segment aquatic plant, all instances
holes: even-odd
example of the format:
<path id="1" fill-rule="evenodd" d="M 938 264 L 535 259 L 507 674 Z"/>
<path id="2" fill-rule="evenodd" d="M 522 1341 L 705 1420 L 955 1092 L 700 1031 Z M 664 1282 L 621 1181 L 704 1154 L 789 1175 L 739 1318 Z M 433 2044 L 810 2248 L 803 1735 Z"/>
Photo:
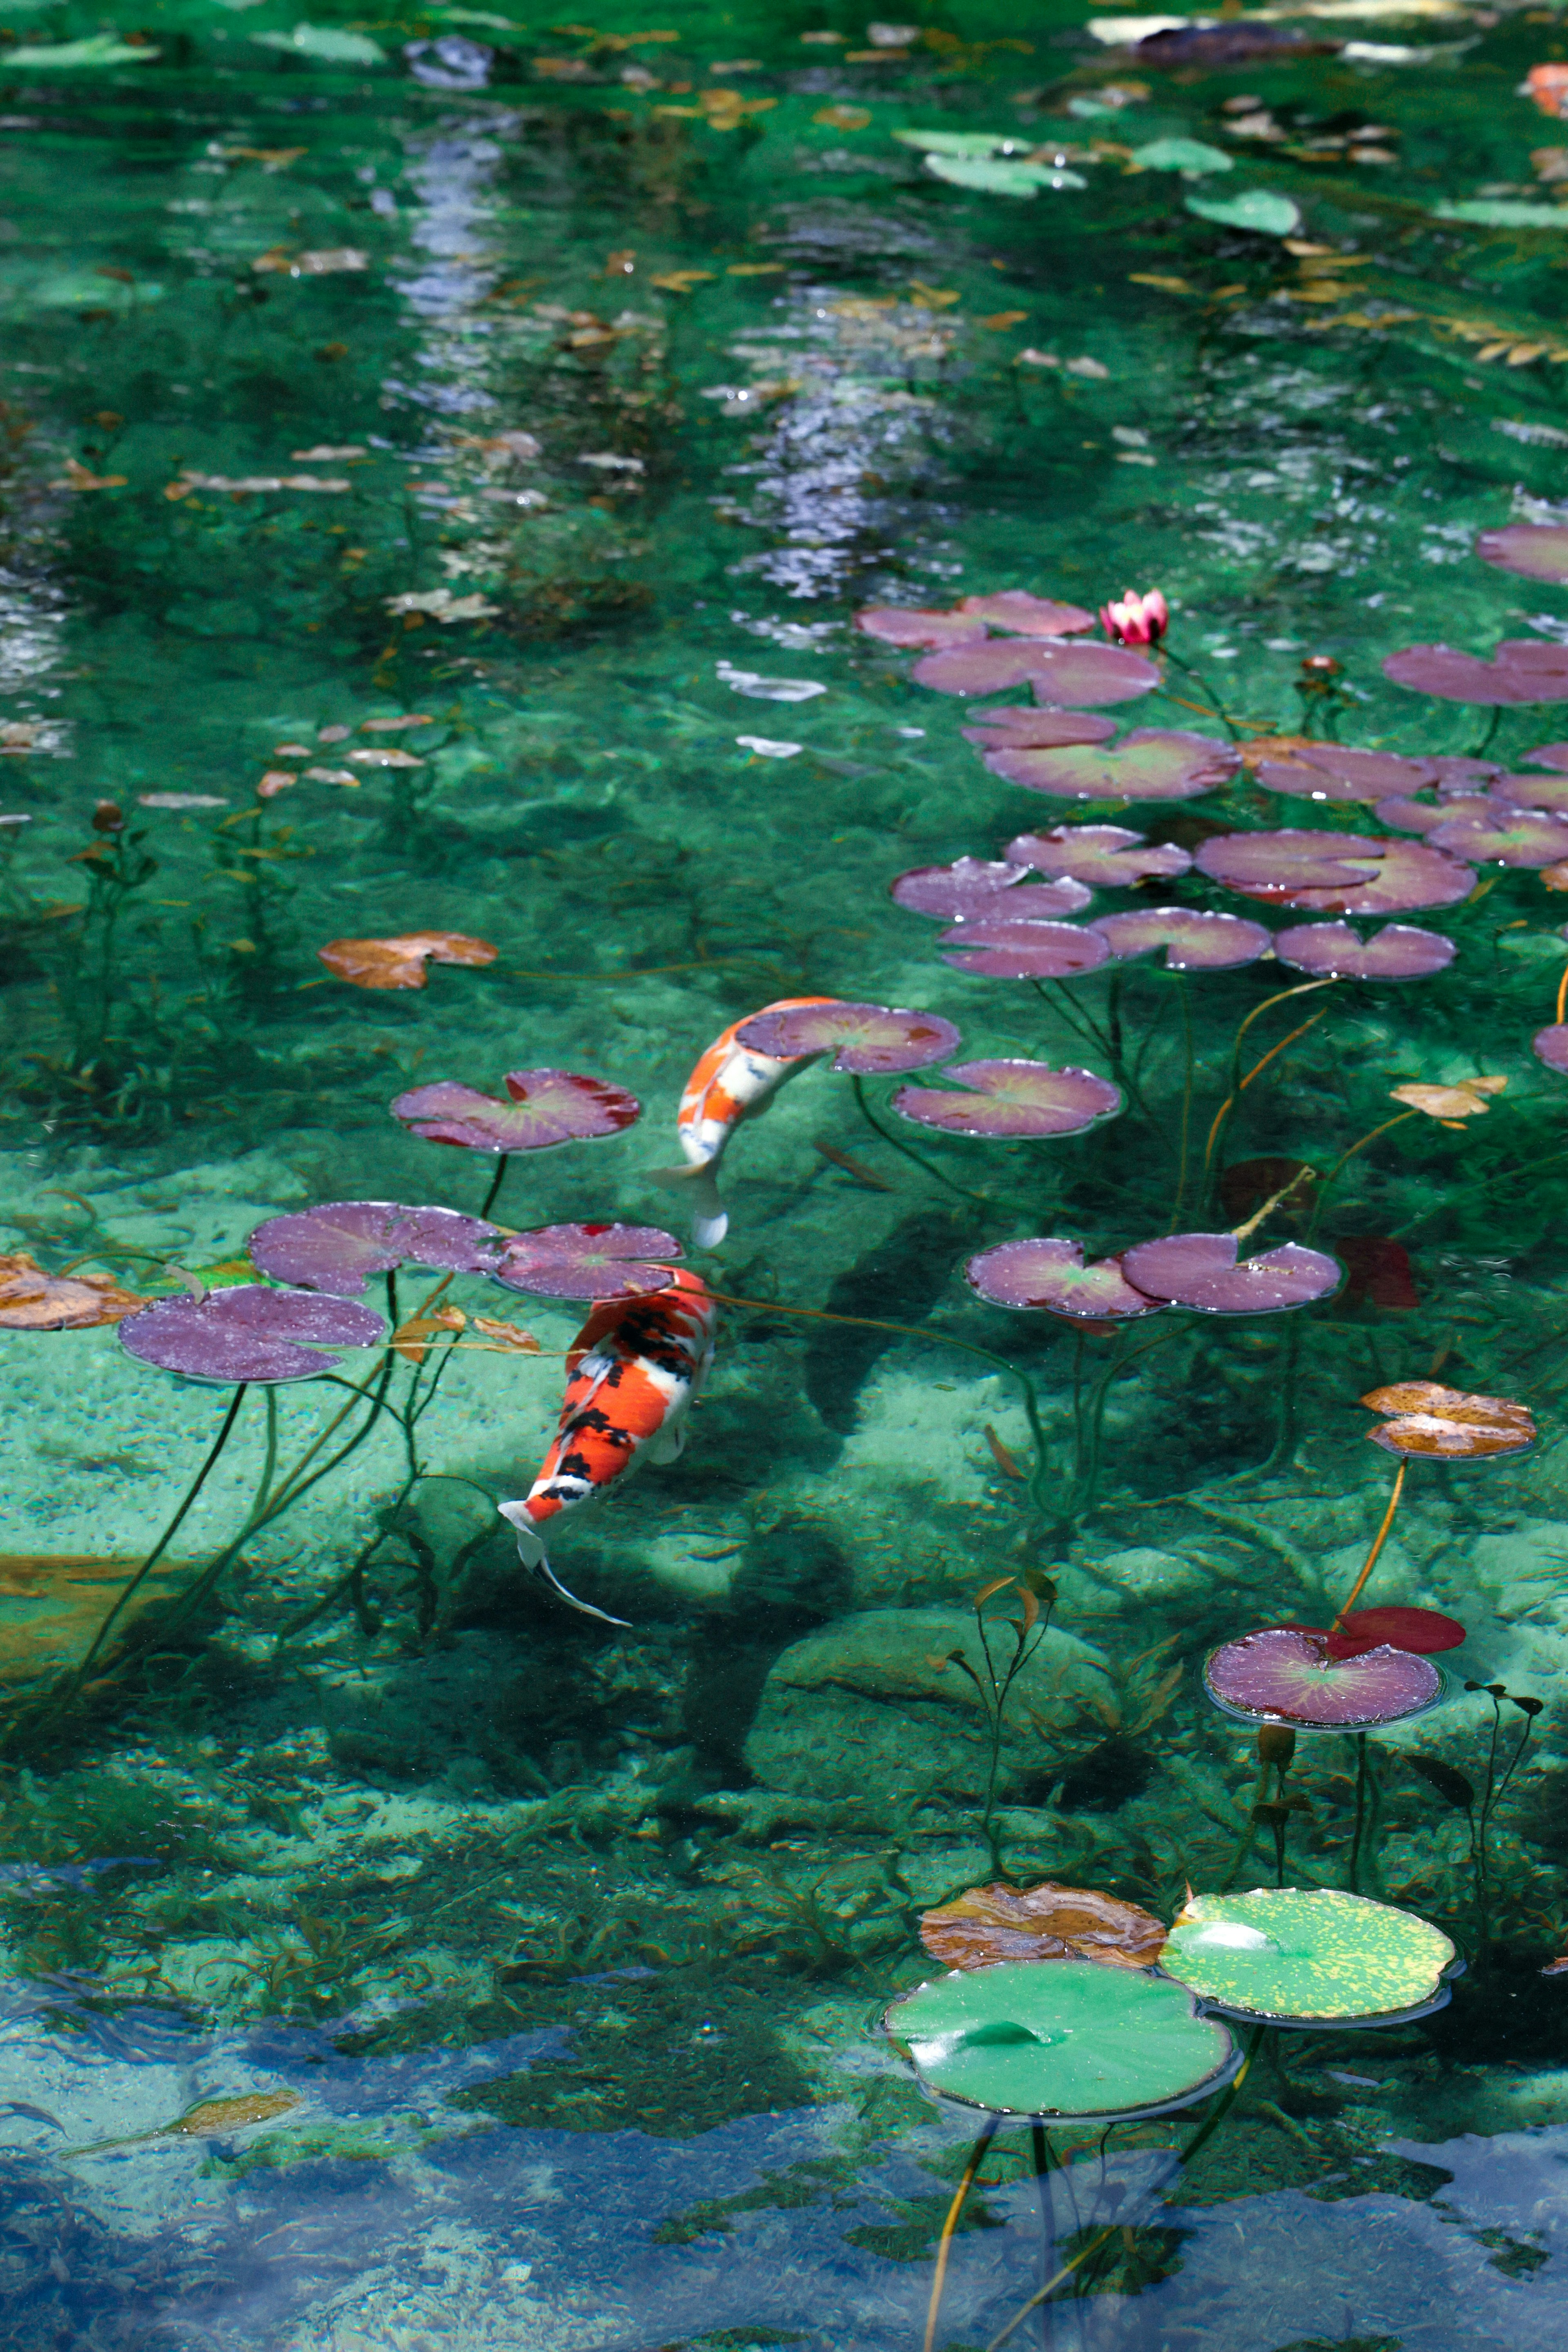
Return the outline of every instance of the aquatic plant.
<path id="1" fill-rule="evenodd" d="M 971 1602 L 984 1668 L 977 1671 L 960 1647 L 948 1653 L 943 1664 L 958 1668 L 973 1685 L 981 1704 L 989 1751 L 985 1782 L 977 1828 L 988 1849 L 992 1871 L 1000 1877 L 1005 1870 L 996 1822 L 996 1796 L 1008 1704 L 1017 1677 L 1044 1642 L 1058 1596 L 1056 1584 L 1038 1569 L 1030 1569 L 1020 1576 L 997 1578 L 978 1589 Z M 992 1647 L 992 1636 L 1005 1632 L 1012 1636 L 1009 1653 L 999 1658 Z M 1018 1615 L 1002 1615 L 1001 1611 L 1016 1606 Z"/>
<path id="2" fill-rule="evenodd" d="M 499 1156 L 495 1173 L 479 1214 L 486 1218 L 500 1195 L 512 1152 L 552 1148 L 572 1141 L 601 1138 L 623 1131 L 641 1116 L 641 1102 L 624 1088 L 579 1074 L 546 1068 L 518 1070 L 505 1073 L 506 1100 L 489 1097 L 460 1081 L 442 1080 L 416 1087 L 396 1097 L 389 1107 L 393 1116 L 424 1139 Z"/>
<path id="3" fill-rule="evenodd" d="M 989 772 L 1033 792 L 1065 800 L 1147 802 L 1182 801 L 1202 796 L 1224 784 L 1240 767 L 1240 756 L 1232 746 L 1217 739 L 1184 730 L 1142 729 L 1132 730 L 1113 746 L 1018 747 L 1011 745 L 985 750 L 983 762 Z"/>

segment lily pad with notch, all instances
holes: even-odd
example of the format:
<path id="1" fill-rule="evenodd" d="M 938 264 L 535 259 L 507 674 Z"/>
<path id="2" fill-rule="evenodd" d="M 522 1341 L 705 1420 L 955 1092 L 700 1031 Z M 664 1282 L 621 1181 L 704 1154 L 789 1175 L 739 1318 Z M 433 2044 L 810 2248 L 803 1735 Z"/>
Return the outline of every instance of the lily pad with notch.
<path id="1" fill-rule="evenodd" d="M 964 740 L 984 750 L 1047 748 L 1103 742 L 1115 735 L 1119 722 L 1095 713 L 1035 706 L 1001 706 L 977 715 L 973 724 L 960 730 Z"/>
<path id="2" fill-rule="evenodd" d="M 943 961 L 956 969 L 991 978 L 1065 979 L 1096 969 L 1111 959 L 1109 942 L 1094 929 L 1062 922 L 1015 920 L 999 917 L 977 919 L 942 935 L 941 944 L 945 951 L 960 946 L 960 952 L 944 952 Z"/>
<path id="3" fill-rule="evenodd" d="M 1286 1726 L 1299 1730 L 1356 1732 L 1382 1728 L 1425 1713 L 1444 1701 L 1447 1692 L 1447 1679 L 1427 1657 L 1385 1643 L 1344 1658 L 1331 1655 L 1326 1636 L 1284 1625 L 1250 1633 L 1215 1649 L 1205 1661 L 1204 1682 L 1208 1697 L 1223 1713 L 1246 1723 Z"/>
<path id="4" fill-rule="evenodd" d="M 653 1294 L 671 1286 L 675 1277 L 667 1261 L 682 1257 L 680 1242 L 666 1231 L 612 1223 L 563 1223 L 511 1234 L 489 1270 L 494 1279 L 509 1289 L 547 1297 L 603 1302 Z"/>
<path id="5" fill-rule="evenodd" d="M 960 646 L 932 653 L 916 666 L 912 675 L 917 683 L 938 691 L 965 697 L 1030 686 L 1039 701 L 1064 704 L 1111 705 L 1136 698 L 1158 687 L 1162 674 L 1156 665 L 1124 648 L 1058 639 L 1016 638 Z"/>
<path id="6" fill-rule="evenodd" d="M 891 1108 L 911 1122 L 943 1132 L 1005 1139 L 1067 1136 L 1080 1133 L 1119 1115 L 1123 1108 L 1121 1089 L 1079 1066 L 1058 1068 L 1043 1062 L 1018 1058 L 981 1060 L 953 1065 L 942 1074 L 967 1090 L 962 1093 L 932 1087 L 901 1087 L 893 1096 Z"/>
<path id="7" fill-rule="evenodd" d="M 1005 1242 L 970 1257 L 963 1272 L 970 1287 L 989 1303 L 1012 1309 L 1046 1311 L 1072 1321 L 1125 1321 L 1163 1311 L 1167 1303 L 1150 1297 L 1127 1281 L 1120 1256 L 1086 1263 L 1082 1244 L 1064 1237 L 1037 1237 Z"/>
<path id="8" fill-rule="evenodd" d="M 1270 792 L 1325 803 L 1373 803 L 1394 793 L 1412 794 L 1437 780 L 1437 770 L 1432 761 L 1335 745 L 1302 743 L 1285 760 L 1261 760 L 1254 770 L 1258 782 Z"/>
<path id="9" fill-rule="evenodd" d="M 1222 740 L 1184 730 L 1134 730 L 1111 750 L 1085 746 L 989 751 L 984 764 L 992 772 L 1032 791 L 1068 800 L 1171 801 L 1198 797 L 1227 781 L 1240 768 L 1240 754 Z"/>
<path id="10" fill-rule="evenodd" d="M 1409 647 L 1387 656 L 1381 667 L 1390 681 L 1443 699 L 1501 707 L 1568 700 L 1568 646 L 1532 640 L 1504 640 L 1489 660 L 1437 643 Z"/>
<path id="11" fill-rule="evenodd" d="M 1336 832 L 1283 829 L 1279 831 L 1225 835 L 1202 842 L 1194 858 L 1200 870 L 1223 885 L 1252 898 L 1319 913 L 1364 915 L 1390 914 L 1455 904 L 1469 895 L 1476 878 L 1471 867 L 1426 843 Z"/>
<path id="12" fill-rule="evenodd" d="M 1365 940 L 1345 921 L 1296 926 L 1279 931 L 1273 938 L 1274 951 L 1279 962 L 1319 977 L 1375 982 L 1408 982 L 1431 976 L 1451 963 L 1457 951 L 1454 941 L 1418 927 L 1388 923 Z"/>
<path id="13" fill-rule="evenodd" d="M 1200 1313 L 1237 1315 L 1289 1311 L 1319 1302 L 1337 1291 L 1344 1276 L 1335 1258 L 1291 1242 L 1241 1261 L 1235 1234 L 1193 1232 L 1173 1234 L 1130 1248 L 1123 1260 L 1127 1280 L 1149 1296 Z"/>
<path id="14" fill-rule="evenodd" d="M 1030 883 L 1028 865 L 962 857 L 946 866 L 922 867 L 901 874 L 890 887 L 889 895 L 900 907 L 952 922 L 994 914 L 1027 919 L 1047 919 L 1077 913 L 1090 903 L 1092 893 L 1083 883 L 1070 878 L 1054 882 Z"/>
<path id="15" fill-rule="evenodd" d="M 590 1076 L 551 1068 L 508 1071 L 504 1078 L 508 1099 L 502 1101 L 458 1081 L 440 1080 L 399 1095 L 389 1107 L 394 1116 L 425 1139 L 477 1150 L 501 1153 L 548 1149 L 572 1141 L 606 1137 L 631 1126 L 642 1113 L 639 1100 L 625 1089 Z"/>
<path id="16" fill-rule="evenodd" d="M 1175 844 L 1150 844 L 1141 833 L 1109 824 L 1062 824 L 1045 834 L 1021 834 L 1006 845 L 1005 856 L 1053 878 L 1073 878 L 1091 887 L 1124 887 L 1152 878 L 1173 879 L 1191 869 L 1191 854 Z"/>
<path id="17" fill-rule="evenodd" d="M 1258 923 L 1226 913 L 1180 907 L 1164 907 L 1115 913 L 1094 920 L 1086 927 L 1105 940 L 1113 958 L 1123 961 L 1153 952 L 1166 970 L 1204 971 L 1237 969 L 1259 960 L 1271 947 L 1270 932 Z"/>
<path id="18" fill-rule="evenodd" d="M 1568 526 L 1521 523 L 1480 534 L 1476 542 L 1475 552 L 1482 561 L 1518 576 L 1560 584 L 1568 583 Z"/>
<path id="19" fill-rule="evenodd" d="M 196 1297 L 189 1295 L 155 1300 L 120 1324 L 119 1338 L 129 1355 L 195 1381 L 227 1386 L 247 1383 L 276 1384 L 317 1377 L 334 1369 L 342 1359 L 329 1349 L 375 1345 L 388 1328 L 383 1316 L 346 1299 L 243 1284 Z"/>
<path id="20" fill-rule="evenodd" d="M 1531 1410 L 1515 1401 L 1486 1394 L 1458 1391 L 1428 1380 L 1382 1386 L 1360 1398 L 1361 1405 L 1385 1417 L 1378 1427 L 1366 1433 L 1369 1441 L 1397 1456 L 1454 1460 L 1493 1458 L 1527 1452 L 1535 1442 L 1538 1432 Z"/>
<path id="21" fill-rule="evenodd" d="M 959 1029 L 941 1016 L 927 1012 L 828 999 L 821 1003 L 761 1013 L 739 1024 L 734 1034 L 741 1046 L 779 1061 L 816 1054 L 830 1054 L 829 1069 L 858 1075 L 891 1075 L 926 1066 L 952 1053 L 960 1044 Z"/>
<path id="22" fill-rule="evenodd" d="M 268 1220 L 250 1234 L 247 1246 L 253 1265 L 269 1279 L 300 1288 L 347 1297 L 363 1295 L 367 1276 L 389 1272 L 405 1263 L 437 1270 L 478 1273 L 489 1270 L 502 1235 L 488 1222 L 439 1207 L 411 1207 L 379 1200 L 324 1202 L 309 1210 Z"/>
<path id="23" fill-rule="evenodd" d="M 1193 1991 L 1208 2010 L 1247 2022 L 1312 2028 L 1388 2025 L 1432 2013 L 1450 1999 L 1447 1978 L 1456 1969 L 1457 1948 L 1440 1928 L 1412 1912 L 1334 1888 L 1279 1888 L 1229 1895 L 1190 1895 L 1160 1955 L 1161 1969 Z"/>
<path id="24" fill-rule="evenodd" d="M 949 1974 L 893 2002 L 883 2017 L 884 2030 L 928 2090 L 963 2105 L 1003 2115 L 1109 2122 L 1173 2112 L 1222 2086 L 1237 2071 L 1240 2057 L 1225 2026 L 1202 2013 L 1187 1988 L 1142 1971 L 1077 1958 L 1011 1961 Z"/>

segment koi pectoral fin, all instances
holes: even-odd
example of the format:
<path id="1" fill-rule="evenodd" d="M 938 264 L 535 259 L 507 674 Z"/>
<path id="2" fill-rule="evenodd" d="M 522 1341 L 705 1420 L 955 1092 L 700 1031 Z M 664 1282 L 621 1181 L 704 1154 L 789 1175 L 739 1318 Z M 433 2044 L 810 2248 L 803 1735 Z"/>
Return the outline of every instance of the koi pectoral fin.
<path id="1" fill-rule="evenodd" d="M 693 1240 L 700 1248 L 714 1248 L 725 1238 L 729 1219 L 719 1194 L 713 1165 L 705 1161 L 676 1167 L 644 1171 L 649 1181 L 670 1187 L 690 1188 L 693 1197 Z"/>
<path id="2" fill-rule="evenodd" d="M 549 1588 L 557 1598 L 576 1612 L 617 1627 L 629 1627 L 630 1621 L 620 1619 L 579 1599 L 560 1582 L 550 1566 L 543 1543 L 527 1511 L 526 1501 L 521 1500 L 498 1505 L 499 1512 L 515 1529 L 520 1559 L 536 1579 Z"/>

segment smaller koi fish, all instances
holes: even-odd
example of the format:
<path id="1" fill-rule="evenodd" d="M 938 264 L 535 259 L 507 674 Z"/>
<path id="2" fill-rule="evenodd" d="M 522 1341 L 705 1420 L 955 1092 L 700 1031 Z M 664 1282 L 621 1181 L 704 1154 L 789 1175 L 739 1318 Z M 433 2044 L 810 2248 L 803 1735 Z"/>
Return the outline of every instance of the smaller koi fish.
<path id="1" fill-rule="evenodd" d="M 596 1304 L 566 1355 L 567 1384 L 555 1441 L 527 1496 L 497 1507 L 517 1531 L 519 1557 L 568 1606 L 610 1624 L 628 1623 L 576 1598 L 556 1578 L 547 1558 L 543 1532 L 552 1520 L 609 1492 L 644 1458 L 659 1463 L 673 1461 L 684 1448 L 688 1418 L 710 1368 L 715 1305 L 701 1276 L 683 1267 L 665 1290 Z"/>
<path id="2" fill-rule="evenodd" d="M 729 1221 L 717 1189 L 717 1171 L 731 1137 L 742 1120 L 762 1115 L 782 1085 L 817 1057 L 815 1054 L 773 1058 L 740 1045 L 736 1034 L 743 1021 L 729 1026 L 702 1055 L 686 1084 L 677 1116 L 678 1139 L 688 1165 L 649 1171 L 650 1181 L 691 1187 L 694 1198 L 693 1238 L 699 1247 L 714 1248 L 725 1238 Z M 836 1002 L 831 997 L 809 996 L 778 1001 L 759 1009 L 765 1013 Z"/>
<path id="3" fill-rule="evenodd" d="M 845 1150 L 820 1138 L 813 1138 L 813 1146 L 820 1156 L 849 1175 L 863 1187 L 885 1192 L 895 1192 L 896 1186 L 869 1169 Z"/>

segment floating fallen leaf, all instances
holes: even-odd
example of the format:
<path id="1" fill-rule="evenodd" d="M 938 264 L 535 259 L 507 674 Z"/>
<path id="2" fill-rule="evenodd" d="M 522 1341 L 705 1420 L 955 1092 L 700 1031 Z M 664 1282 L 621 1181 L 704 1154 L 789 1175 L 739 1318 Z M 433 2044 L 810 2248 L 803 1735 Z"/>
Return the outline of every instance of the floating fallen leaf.
<path id="1" fill-rule="evenodd" d="M 261 800 L 268 800 L 292 787 L 298 780 L 293 772 L 286 770 L 268 770 L 260 779 L 257 786 L 257 797 Z"/>
<path id="2" fill-rule="evenodd" d="M 145 1306 L 146 1300 L 121 1288 L 110 1276 L 90 1274 L 49 1275 L 39 1268 L 28 1252 L 0 1254 L 0 1328 L 43 1330 L 87 1328 L 117 1322 Z"/>
<path id="3" fill-rule="evenodd" d="M 1130 1969 L 1152 1966 L 1166 1938 L 1163 1925 L 1150 1914 L 1112 1895 L 1047 1882 L 1024 1891 L 1003 1884 L 972 1888 L 950 1904 L 921 1916 L 920 1933 L 927 1950 L 949 1969 L 983 1969 L 1004 1960 L 1090 1959 Z"/>
<path id="4" fill-rule="evenodd" d="M 96 476 L 74 458 L 68 457 L 64 462 L 65 471 L 62 477 L 51 481 L 49 487 L 80 492 L 107 489 L 126 486 L 127 478 L 124 475 Z"/>
<path id="5" fill-rule="evenodd" d="M 910 299 L 917 307 L 940 310 L 953 306 L 961 300 L 960 291 L 933 287 L 917 278 L 911 278 L 910 282 Z"/>
<path id="6" fill-rule="evenodd" d="M 1488 1395 L 1461 1392 L 1430 1381 L 1408 1381 L 1376 1389 L 1359 1400 L 1365 1408 L 1388 1417 L 1380 1427 L 1367 1433 L 1370 1441 L 1396 1454 L 1449 1459 L 1488 1457 L 1525 1451 L 1536 1441 L 1536 1426 L 1529 1409 L 1515 1401 Z"/>
<path id="7" fill-rule="evenodd" d="M 868 110 L 846 104 L 832 104 L 819 109 L 811 118 L 814 123 L 828 128 L 847 131 L 861 130 L 868 126 L 873 119 Z"/>
<path id="8" fill-rule="evenodd" d="M 360 722 L 360 732 L 392 732 L 437 723 L 430 715 L 415 713 L 402 716 L 387 716 L 373 717 Z"/>
<path id="9" fill-rule="evenodd" d="M 489 943 L 460 934 L 426 932 L 378 940 L 342 940 L 317 951 L 320 959 L 336 976 L 354 985 L 373 990 L 421 989 L 426 985 L 426 962 L 480 967 L 493 962 L 499 950 Z"/>
<path id="10" fill-rule="evenodd" d="M 292 253 L 275 247 L 251 263 L 252 271 L 298 276 L 318 276 L 362 271 L 369 267 L 369 256 L 360 249 L 345 247 Z"/>
<path id="11" fill-rule="evenodd" d="M 218 150 L 221 160 L 254 160 L 261 163 L 270 171 L 275 172 L 303 157 L 309 151 L 303 147 L 264 149 L 247 146 Z"/>
<path id="12" fill-rule="evenodd" d="M 533 1354 L 541 1353 L 541 1344 L 531 1332 L 511 1322 L 482 1316 L 474 1316 L 472 1328 L 482 1333 L 507 1350 Z"/>
<path id="13" fill-rule="evenodd" d="M 1001 311 L 979 319 L 976 323 L 984 329 L 995 331 L 1003 331 L 1022 322 L 1030 315 L 1025 311 L 1014 310 Z"/>
<path id="14" fill-rule="evenodd" d="M 321 445 L 312 447 L 290 451 L 291 459 L 296 462 L 315 462 L 343 461 L 362 458 L 370 454 L 363 445 Z"/>
<path id="15" fill-rule="evenodd" d="M 659 289 L 681 295 L 689 294 L 696 285 L 713 279 L 715 273 L 699 269 L 683 269 L 658 274 L 651 277 L 648 282 Z"/>
<path id="16" fill-rule="evenodd" d="M 394 1332 L 390 1344 L 393 1350 L 404 1360 L 416 1365 L 423 1364 L 430 1344 L 439 1332 L 460 1333 L 467 1326 L 467 1318 L 461 1309 L 452 1306 L 444 1306 L 426 1314 L 416 1314 L 408 1318 Z"/>
<path id="17" fill-rule="evenodd" d="M 350 788 L 358 788 L 361 781 L 351 770 L 312 766 L 302 772 L 308 780 L 331 783 Z"/>
<path id="18" fill-rule="evenodd" d="M 443 625 L 493 616 L 500 610 L 479 593 L 457 597 L 448 588 L 432 591 L 409 593 L 386 599 L 387 609 L 395 614 L 428 615 Z"/>
<path id="19" fill-rule="evenodd" d="M 346 755 L 349 761 L 357 765 L 405 769 L 422 766 L 426 761 L 396 747 L 357 747 Z"/>
<path id="20" fill-rule="evenodd" d="M 1469 1118 L 1484 1114 L 1489 1107 L 1487 1097 L 1501 1091 L 1508 1083 L 1504 1076 L 1467 1078 L 1448 1087 L 1413 1082 L 1392 1089 L 1390 1097 L 1452 1127 Z"/>

